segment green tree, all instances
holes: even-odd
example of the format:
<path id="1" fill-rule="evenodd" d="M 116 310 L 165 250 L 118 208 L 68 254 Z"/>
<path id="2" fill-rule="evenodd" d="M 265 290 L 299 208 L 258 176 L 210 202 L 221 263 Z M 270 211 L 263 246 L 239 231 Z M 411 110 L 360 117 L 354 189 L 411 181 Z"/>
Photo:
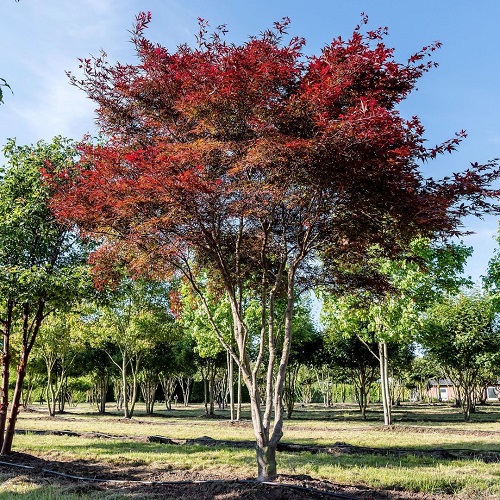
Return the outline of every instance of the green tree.
<path id="1" fill-rule="evenodd" d="M 482 386 L 481 374 L 489 370 L 500 362 L 500 332 L 496 323 L 493 301 L 489 296 L 477 292 L 469 294 L 462 293 L 454 297 L 450 297 L 434 306 L 427 312 L 425 321 L 422 326 L 419 338 L 421 343 L 426 349 L 431 357 L 437 361 L 448 378 L 452 381 L 463 412 L 464 420 L 469 421 L 471 412 L 475 411 L 476 400 L 475 396 L 478 386 Z"/>
<path id="2" fill-rule="evenodd" d="M 86 398 L 87 402 L 96 407 L 98 413 L 104 414 L 106 410 L 106 403 L 108 390 L 110 386 L 111 379 L 115 374 L 115 367 L 104 350 L 92 343 L 87 336 L 88 330 L 88 326 L 84 323 L 85 346 L 83 350 L 79 352 L 75 364 L 79 369 L 79 374 L 88 377 L 90 384 Z"/>
<path id="3" fill-rule="evenodd" d="M 432 379 L 440 378 L 442 371 L 440 367 L 437 364 L 435 360 L 426 355 L 421 357 L 415 357 L 412 361 L 410 368 L 409 366 L 408 387 L 414 391 L 414 395 L 417 400 L 424 401 L 426 400 L 429 384 Z"/>
<path id="4" fill-rule="evenodd" d="M 192 352 L 193 345 L 185 345 L 186 339 L 186 335 L 179 322 L 176 322 L 169 318 L 168 333 L 151 349 L 147 351 L 142 361 L 138 376 L 147 414 L 152 414 L 154 406 L 156 393 L 159 385 L 161 385 L 163 390 L 167 409 L 171 409 L 170 401 L 174 393 L 177 382 L 177 376 L 182 373 L 187 371 L 186 366 L 193 366 L 192 356 L 188 355 Z"/>
<path id="5" fill-rule="evenodd" d="M 51 189 L 44 183 L 41 172 L 46 162 L 50 162 L 54 169 L 67 168 L 74 160 L 75 154 L 72 141 L 57 136 L 51 143 L 40 142 L 31 146 L 19 146 L 11 139 L 3 149 L 7 164 L 0 174 L 0 322 L 3 328 L 2 357 L 2 375 L 0 409 L 0 442 L 2 454 L 10 454 L 21 397 L 29 357 L 43 322 L 51 314 L 59 310 L 67 310 L 88 289 L 89 279 L 86 263 L 86 253 L 77 235 L 55 220 L 49 206 Z M 19 358 L 16 382 L 9 414 L 9 372 L 11 357 L 11 333 L 17 331 Z"/>
<path id="6" fill-rule="evenodd" d="M 378 247 L 372 248 L 370 259 L 360 267 L 349 270 L 347 274 L 356 275 L 362 285 L 343 296 L 326 295 L 326 308 L 324 316 L 334 323 L 337 330 L 348 335 L 353 332 L 362 340 L 379 362 L 385 425 L 390 425 L 392 421 L 391 412 L 392 400 L 389 381 L 389 360 L 388 343 L 397 343 L 410 344 L 414 339 L 421 317 L 422 312 L 446 293 L 456 292 L 461 285 L 468 284 L 468 280 L 462 277 L 463 267 L 472 250 L 462 245 L 452 244 L 441 246 L 431 245 L 428 239 L 418 238 L 410 243 L 406 252 L 391 258 L 380 256 Z M 368 347 L 367 340 L 375 340 L 378 345 L 377 352 Z M 379 278 L 372 282 L 374 276 Z"/>
<path id="7" fill-rule="evenodd" d="M 46 319 L 40 330 L 38 341 L 34 348 L 34 355 L 43 358 L 46 367 L 47 379 L 47 404 L 50 416 L 55 416 L 56 410 L 56 402 L 59 401 L 59 410 L 63 412 L 65 401 L 68 375 L 79 353 L 84 349 L 85 345 L 81 334 L 81 324 L 74 313 L 59 313 Z"/>
<path id="8" fill-rule="evenodd" d="M 102 348 L 107 352 L 109 357 L 121 374 L 121 395 L 123 404 L 124 418 L 132 418 L 138 393 L 138 374 L 144 357 L 160 343 L 166 341 L 172 330 L 174 320 L 168 301 L 168 285 L 164 283 L 124 278 L 118 287 L 107 295 L 104 303 L 94 309 L 90 309 L 86 319 L 92 344 Z M 115 355 L 115 348 L 118 352 L 118 360 Z"/>
<path id="9" fill-rule="evenodd" d="M 332 365 L 341 369 L 347 374 L 349 381 L 355 386 L 356 397 L 362 417 L 366 419 L 366 412 L 369 401 L 369 395 L 372 384 L 377 380 L 379 366 L 376 359 L 372 354 L 377 348 L 377 343 L 367 340 L 361 341 L 358 334 L 352 331 L 350 335 L 340 334 L 334 330 L 327 329 L 325 332 L 325 341 L 327 345 L 329 360 Z M 363 330 L 361 334 L 365 334 Z"/>
<path id="10" fill-rule="evenodd" d="M 199 285 L 204 287 L 204 294 L 206 298 L 206 306 L 209 310 L 208 314 L 198 295 L 194 294 L 189 286 L 183 286 L 181 291 L 183 299 L 183 306 L 180 320 L 184 330 L 193 338 L 195 351 L 199 357 L 198 363 L 202 377 L 204 388 L 205 411 L 207 415 L 214 415 L 215 405 L 216 380 L 217 370 L 222 358 L 222 354 L 225 350 L 210 323 L 209 317 L 216 324 L 224 339 L 227 343 L 231 343 L 231 339 L 233 328 L 230 303 L 225 294 L 221 294 L 207 286 L 208 282 L 206 274 L 199 272 Z M 233 380 L 228 383 L 231 395 L 230 418 L 234 421 L 234 394 L 232 390 Z M 228 364 L 232 365 L 232 361 L 228 359 Z M 227 372 L 232 373 L 228 365 Z"/>

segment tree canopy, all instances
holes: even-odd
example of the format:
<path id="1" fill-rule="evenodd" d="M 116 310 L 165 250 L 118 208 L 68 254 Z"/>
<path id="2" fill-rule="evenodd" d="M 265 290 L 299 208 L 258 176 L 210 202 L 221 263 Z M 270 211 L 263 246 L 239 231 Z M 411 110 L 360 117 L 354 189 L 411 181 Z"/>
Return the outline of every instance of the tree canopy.
<path id="1" fill-rule="evenodd" d="M 462 407 L 465 420 L 469 420 L 471 411 L 475 408 L 475 392 L 480 381 L 481 372 L 487 371 L 498 364 L 500 357 L 500 334 L 491 297 L 483 296 L 477 292 L 473 294 L 460 294 L 435 305 L 431 308 L 421 329 L 420 340 L 429 353 L 441 366 L 444 372 L 453 383 L 457 394 L 457 399 Z"/>
<path id="2" fill-rule="evenodd" d="M 28 359 L 43 321 L 50 314 L 57 310 L 65 310 L 89 290 L 90 280 L 86 263 L 87 251 L 76 233 L 55 218 L 49 207 L 51 189 L 43 180 L 41 173 L 45 161 L 50 162 L 56 170 L 63 170 L 76 159 L 73 142 L 57 136 L 51 143 L 40 142 L 30 146 L 20 146 L 12 139 L 3 150 L 8 164 L 2 169 L 0 177 L 0 322 L 3 331 L 2 354 L 2 398 L 0 402 L 0 435 L 1 453 L 9 453 L 12 441 Z M 17 379 L 10 413 L 7 421 L 9 371 L 10 359 L 10 337 L 15 325 L 20 331 L 20 359 L 17 371 Z M 7 431 L 4 438 L 4 430 L 7 422 Z"/>

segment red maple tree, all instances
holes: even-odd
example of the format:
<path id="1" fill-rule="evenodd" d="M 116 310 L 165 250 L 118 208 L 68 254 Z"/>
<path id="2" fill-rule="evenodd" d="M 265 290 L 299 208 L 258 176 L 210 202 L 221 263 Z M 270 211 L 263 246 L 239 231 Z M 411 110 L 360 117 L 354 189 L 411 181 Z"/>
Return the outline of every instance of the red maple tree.
<path id="1" fill-rule="evenodd" d="M 440 181 L 422 178 L 420 164 L 456 147 L 464 133 L 432 149 L 424 147 L 423 128 L 416 116 L 406 121 L 396 109 L 422 75 L 434 65 L 428 57 L 440 44 L 425 47 L 404 63 L 395 62 L 392 49 L 383 44 L 385 29 L 364 32 L 365 18 L 349 40 L 337 38 L 316 57 L 303 56 L 304 39 L 286 37 L 287 20 L 240 45 L 226 43 L 224 26 L 209 35 L 206 21 L 201 20 L 197 47 L 181 46 L 174 52 L 149 41 L 144 34 L 151 14 L 139 13 L 132 35 L 138 58 L 137 64 L 108 64 L 105 55 L 82 60 L 83 78 L 69 77 L 97 104 L 97 119 L 106 142 L 99 144 L 82 143 L 80 164 L 53 178 L 59 189 L 51 204 L 57 216 L 102 242 L 93 259 L 101 285 L 112 279 L 116 261 L 126 262 L 132 273 L 164 276 L 174 272 L 182 274 L 205 300 L 192 264 L 208 269 L 212 280 L 220 282 L 231 303 L 235 341 L 229 344 L 206 308 L 209 322 L 241 369 L 249 392 L 257 449 L 258 475 L 263 481 L 276 478 L 276 447 L 282 435 L 283 413 L 282 394 L 291 340 L 295 291 L 310 288 L 318 271 L 318 258 L 343 261 L 360 259 L 373 243 L 391 254 L 401 252 L 416 234 L 434 238 L 458 233 L 462 216 L 491 208 L 487 198 L 499 194 L 488 187 L 499 176 L 495 164 L 475 165 L 465 172 Z M 245 322 L 246 297 L 259 297 L 261 304 L 261 330 L 254 334 Z M 287 301 L 282 328 L 278 328 L 274 304 L 279 296 Z M 255 357 L 250 357 L 250 346 L 259 346 Z"/>

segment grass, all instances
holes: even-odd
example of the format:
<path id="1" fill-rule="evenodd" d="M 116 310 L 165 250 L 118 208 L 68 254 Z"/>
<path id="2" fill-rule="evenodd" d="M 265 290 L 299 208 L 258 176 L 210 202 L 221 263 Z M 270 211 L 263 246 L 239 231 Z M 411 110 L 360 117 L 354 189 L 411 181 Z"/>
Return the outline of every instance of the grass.
<path id="1" fill-rule="evenodd" d="M 447 493 L 472 498 L 500 498 L 500 462 L 487 463 L 477 458 L 444 459 L 420 452 L 434 449 L 493 451 L 500 453 L 500 406 L 489 406 L 474 415 L 471 424 L 461 421 L 460 411 L 450 406 L 404 406 L 395 409 L 394 416 L 397 423 L 393 430 L 385 430 L 381 424 L 379 407 L 372 407 L 367 421 L 362 421 L 352 405 L 342 405 L 329 410 L 316 406 L 298 410 L 293 419 L 285 422 L 283 442 L 317 445 L 331 445 L 337 442 L 358 446 L 378 448 L 382 451 L 402 447 L 410 452 L 402 456 L 358 453 L 344 454 L 278 453 L 278 471 L 284 474 L 304 474 L 338 483 L 430 493 Z M 198 445 L 167 445 L 118 439 L 106 439 L 49 435 L 28 434 L 15 435 L 14 450 L 55 461 L 81 460 L 91 465 L 97 462 L 112 465 L 146 466 L 152 470 L 178 470 L 201 471 L 216 477 L 222 475 L 250 477 L 256 473 L 254 450 L 228 447 L 209 447 Z M 122 419 L 118 413 L 111 412 L 103 416 L 96 415 L 85 404 L 53 419 L 49 418 L 38 407 L 36 412 L 22 412 L 17 427 L 26 430 L 67 430 L 81 433 L 96 432 L 126 436 L 160 435 L 180 439 L 206 436 L 234 441 L 253 440 L 253 432 L 246 407 L 244 422 L 234 425 L 224 419 L 202 419 L 202 406 L 178 407 L 171 412 L 159 411 L 156 416 L 147 416 L 139 411 L 131 421 Z M 14 498 L 21 493 L 24 498 L 60 498 L 61 491 L 50 491 L 55 487 L 26 481 L 20 475 L 3 480 L 1 498 Z M 63 497 L 72 499 L 73 492 L 67 490 Z M 85 492 L 77 492 L 77 498 L 84 498 Z M 227 416 L 226 410 L 217 414 Z"/>

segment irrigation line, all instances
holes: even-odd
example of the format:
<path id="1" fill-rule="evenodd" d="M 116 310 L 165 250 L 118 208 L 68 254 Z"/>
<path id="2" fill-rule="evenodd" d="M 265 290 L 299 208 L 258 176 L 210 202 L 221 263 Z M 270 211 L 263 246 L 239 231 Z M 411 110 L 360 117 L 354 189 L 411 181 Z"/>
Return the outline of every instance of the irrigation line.
<path id="1" fill-rule="evenodd" d="M 100 483 L 147 485 L 153 486 L 158 485 L 172 486 L 177 485 L 216 484 L 227 484 L 231 483 L 238 484 L 262 484 L 274 487 L 281 487 L 289 489 L 314 493 L 343 500 L 358 500 L 360 497 L 336 493 L 319 489 L 285 483 L 280 483 L 267 481 L 247 480 L 192 480 L 170 481 L 153 481 L 131 480 L 104 479 L 85 477 L 72 475 L 59 472 L 49 469 L 41 468 L 42 472 L 73 480 Z M 37 467 L 9 462 L 0 461 L 0 465 L 3 465 L 33 470 Z"/>

